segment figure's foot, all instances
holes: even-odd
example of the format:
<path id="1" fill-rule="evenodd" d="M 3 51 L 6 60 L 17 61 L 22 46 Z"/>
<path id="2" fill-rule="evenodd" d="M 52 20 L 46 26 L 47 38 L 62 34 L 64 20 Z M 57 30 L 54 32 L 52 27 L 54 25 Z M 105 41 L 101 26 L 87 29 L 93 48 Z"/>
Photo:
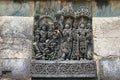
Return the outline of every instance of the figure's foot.
<path id="1" fill-rule="evenodd" d="M 80 58 L 80 60 L 85 60 L 82 58 Z"/>
<path id="2" fill-rule="evenodd" d="M 63 61 L 64 59 L 65 58 L 62 58 L 58 59 L 58 61 Z"/>

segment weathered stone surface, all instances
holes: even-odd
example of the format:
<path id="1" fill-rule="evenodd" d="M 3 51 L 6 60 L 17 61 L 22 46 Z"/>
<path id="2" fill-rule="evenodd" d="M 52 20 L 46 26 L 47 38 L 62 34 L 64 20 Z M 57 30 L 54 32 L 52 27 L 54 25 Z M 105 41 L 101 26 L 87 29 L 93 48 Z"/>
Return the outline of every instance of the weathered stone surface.
<path id="1" fill-rule="evenodd" d="M 59 61 L 53 61 L 37 60 L 32 60 L 31 65 L 31 69 L 32 77 L 47 78 L 52 78 L 50 77 L 55 78 L 59 77 L 62 78 L 71 78 L 69 77 L 74 78 L 95 78 L 97 77 L 96 72 L 96 64 L 95 62 L 91 60 L 92 61 L 87 60 L 75 61 L 77 60 L 62 61 L 57 60 Z"/>
<path id="2" fill-rule="evenodd" d="M 111 58 L 107 59 L 109 58 L 104 59 L 106 58 L 100 60 L 100 67 L 99 65 L 100 71 L 100 80 L 120 80 L 120 58 Z"/>
<path id="3" fill-rule="evenodd" d="M 26 2 L 23 0 L 18 0 L 20 1 L 16 0 L 16 3 L 15 0 L 14 1 L 12 0 L 13 1 L 9 0 L 0 0 L 0 16 L 33 16 L 34 14 L 34 0 L 32 1 L 26 1 Z"/>
<path id="4" fill-rule="evenodd" d="M 32 78 L 32 80 L 96 80 L 98 79 L 92 78 Z"/>
<path id="5" fill-rule="evenodd" d="M 1 72 L 2 70 L 2 80 L 30 80 L 30 60 L 26 59 L 0 59 L 2 67 Z"/>
<path id="6" fill-rule="evenodd" d="M 117 44 L 120 44 L 120 35 L 119 37 L 120 33 L 120 22 L 119 24 L 120 20 L 120 17 L 116 17 L 100 18 L 97 17 L 93 18 L 93 27 L 94 43 L 94 52 L 98 55 L 102 56 L 103 57 L 114 55 L 115 57 L 115 55 L 120 56 L 120 46 Z"/>
<path id="7" fill-rule="evenodd" d="M 4 16 L 0 17 L 0 37 L 2 37 L 3 39 L 3 37 L 18 38 L 24 38 L 31 39 L 32 40 L 33 26 L 33 17 L 13 17 L 7 16 Z"/>
<path id="8" fill-rule="evenodd" d="M 0 58 L 31 58 L 32 56 L 32 41 L 27 39 L 17 38 L 3 38 L 2 40 L 4 41 L 0 42 Z"/>
<path id="9" fill-rule="evenodd" d="M 44 1 L 40 0 L 42 1 L 36 1 L 35 4 L 35 12 L 38 13 L 45 14 L 47 10 L 48 14 L 52 13 L 52 14 L 57 11 L 60 10 L 61 4 L 60 6 L 61 2 L 62 1 L 57 0 L 53 1 L 46 0 L 48 1 Z M 51 10 L 50 11 L 50 9 L 51 9 Z"/>
<path id="10" fill-rule="evenodd" d="M 120 44 L 119 46 L 120 42 L 120 38 L 94 38 L 94 52 L 98 55 L 102 56 L 103 57 L 112 56 L 110 55 L 116 56 L 120 56 Z"/>
<path id="11" fill-rule="evenodd" d="M 120 1 L 118 0 L 92 0 L 92 11 L 93 9 L 92 13 L 93 11 L 93 16 L 98 17 L 109 17 L 116 16 L 120 16 Z"/>
<path id="12" fill-rule="evenodd" d="M 0 51 L 1 55 L 0 53 L 0 58 L 31 58 L 32 54 L 32 41 L 33 25 L 33 18 L 31 17 L 9 17 L 5 16 L 7 17 L 0 17 Z"/>
<path id="13" fill-rule="evenodd" d="M 119 34 L 120 36 L 120 17 L 110 17 L 104 18 L 106 17 L 102 18 L 98 17 L 100 18 L 96 17 L 94 17 L 93 20 L 93 31 L 94 37 L 98 37 L 96 38 L 100 37 L 104 38 L 102 37 L 113 37 L 111 38 L 115 37 L 113 38 L 117 37 L 116 38 L 120 37 Z"/>

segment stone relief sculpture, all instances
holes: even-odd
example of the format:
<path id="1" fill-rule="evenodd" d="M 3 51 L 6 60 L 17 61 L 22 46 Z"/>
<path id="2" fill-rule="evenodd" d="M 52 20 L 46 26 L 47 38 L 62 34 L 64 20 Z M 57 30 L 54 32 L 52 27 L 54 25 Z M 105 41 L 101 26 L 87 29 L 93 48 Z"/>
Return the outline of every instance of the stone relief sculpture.
<path id="1" fill-rule="evenodd" d="M 49 14 L 40 16 L 36 19 L 36 22 L 37 26 L 35 26 L 34 33 L 34 40 L 33 47 L 35 55 L 35 59 L 42 60 L 79 60 L 84 59 L 91 60 L 93 56 L 92 57 L 93 49 L 92 32 L 91 20 L 91 16 L 89 12 L 89 9 L 85 7 L 81 7 L 76 11 L 71 7 L 73 6 L 67 6 L 57 13 L 57 18 L 56 16 L 52 14 L 52 16 L 48 15 Z M 59 15 L 59 20 L 58 18 Z"/>
<path id="2" fill-rule="evenodd" d="M 51 8 L 46 9 L 42 15 L 42 13 L 35 16 L 34 29 L 34 37 L 33 46 L 34 58 L 31 62 L 31 69 L 32 77 L 36 79 L 51 78 L 51 79 L 54 78 L 59 79 L 59 78 L 63 79 L 68 78 L 76 78 L 81 79 L 96 78 L 96 64 L 94 60 L 93 62 L 93 44 L 92 25 L 92 20 L 89 9 L 88 7 L 82 7 L 78 8 L 78 5 L 74 10 L 74 5 L 72 8 L 72 4 L 68 4 L 68 6 L 64 7 L 60 11 L 56 12 L 52 10 L 51 9 Z"/>
<path id="3" fill-rule="evenodd" d="M 65 61 L 66 59 L 70 60 L 71 59 L 72 51 L 72 30 L 74 18 L 74 12 L 71 6 L 70 6 L 66 7 L 66 8 L 62 10 L 63 15 L 61 16 L 65 17 L 63 19 L 63 29 L 62 33 L 63 35 L 61 45 L 61 49 L 62 57 Z"/>

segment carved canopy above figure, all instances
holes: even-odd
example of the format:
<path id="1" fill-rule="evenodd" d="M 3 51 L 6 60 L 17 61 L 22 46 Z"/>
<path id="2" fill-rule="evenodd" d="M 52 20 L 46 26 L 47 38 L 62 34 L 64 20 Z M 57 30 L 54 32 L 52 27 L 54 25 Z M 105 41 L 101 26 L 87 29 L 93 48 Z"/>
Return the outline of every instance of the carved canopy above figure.
<path id="1" fill-rule="evenodd" d="M 37 15 L 35 18 L 34 38 L 33 49 L 34 49 L 35 59 L 40 60 L 79 60 L 83 59 L 92 60 L 93 58 L 93 39 L 92 32 L 91 15 L 89 9 L 90 8 L 84 7 L 80 7 L 78 10 L 74 11 L 75 10 L 71 7 L 73 6 L 67 6 L 62 9 L 62 10 L 58 12 L 53 15 L 49 15 L 46 11 L 46 15 Z"/>

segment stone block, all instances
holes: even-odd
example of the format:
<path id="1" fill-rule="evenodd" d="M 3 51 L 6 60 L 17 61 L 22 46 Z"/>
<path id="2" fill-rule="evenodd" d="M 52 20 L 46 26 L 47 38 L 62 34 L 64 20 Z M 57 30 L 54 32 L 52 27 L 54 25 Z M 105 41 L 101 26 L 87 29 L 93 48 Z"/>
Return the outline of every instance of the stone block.
<path id="1" fill-rule="evenodd" d="M 85 78 L 85 79 L 86 80 L 86 78 L 93 78 L 97 78 L 96 69 L 96 65 L 95 61 L 90 60 L 92 61 L 84 60 L 78 61 L 74 60 L 64 61 L 58 61 L 60 60 L 56 61 L 52 61 L 38 60 L 32 60 L 31 67 L 31 69 L 32 77 L 37 78 L 37 77 L 40 78 L 59 78 L 57 77 L 62 78 Z"/>
<path id="2" fill-rule="evenodd" d="M 2 77 L 1 75 L 2 78 L 0 79 L 5 80 L 30 80 L 31 76 L 30 78 L 30 60 L 28 59 L 2 59 L 0 60 L 2 65 L 2 70 L 1 68 L 2 72 Z"/>
<path id="3" fill-rule="evenodd" d="M 118 57 L 119 58 L 115 57 L 117 58 L 104 58 L 100 60 L 100 67 L 99 65 L 100 71 L 100 80 L 120 80 L 120 58 Z"/>
<path id="4" fill-rule="evenodd" d="M 32 56 L 32 41 L 27 39 L 17 38 L 3 38 L 3 40 L 4 41 L 0 42 L 0 57 L 1 59 L 8 58 L 24 58 L 28 59 L 29 57 L 29 60 Z"/>
<path id="5" fill-rule="evenodd" d="M 0 0 L 0 16 L 34 16 L 34 1 L 18 0 L 20 1 L 16 0 Z"/>
<path id="6" fill-rule="evenodd" d="M 110 38 L 116 37 L 116 38 L 120 37 L 119 34 L 120 36 L 120 22 L 119 24 L 120 20 L 120 17 L 106 17 L 102 18 L 94 17 L 93 20 L 93 24 L 92 22 L 93 26 L 93 33 L 95 38 L 98 37 L 112 37 Z"/>
<path id="7" fill-rule="evenodd" d="M 6 17 L 0 17 L 0 51 L 1 55 L 0 53 L 0 58 L 31 58 L 32 56 L 32 43 L 33 33 L 32 35 L 33 31 L 33 17 L 10 17 L 4 16 Z"/>
<path id="8" fill-rule="evenodd" d="M 120 44 L 119 46 L 120 42 L 120 38 L 94 38 L 94 52 L 98 55 L 103 57 L 112 56 L 120 56 Z"/>
<path id="9" fill-rule="evenodd" d="M 6 37 L 15 38 L 24 38 L 32 40 L 33 27 L 33 23 L 34 23 L 33 17 L 15 17 L 7 16 L 4 16 L 0 17 L 0 37 L 2 38 Z"/>

